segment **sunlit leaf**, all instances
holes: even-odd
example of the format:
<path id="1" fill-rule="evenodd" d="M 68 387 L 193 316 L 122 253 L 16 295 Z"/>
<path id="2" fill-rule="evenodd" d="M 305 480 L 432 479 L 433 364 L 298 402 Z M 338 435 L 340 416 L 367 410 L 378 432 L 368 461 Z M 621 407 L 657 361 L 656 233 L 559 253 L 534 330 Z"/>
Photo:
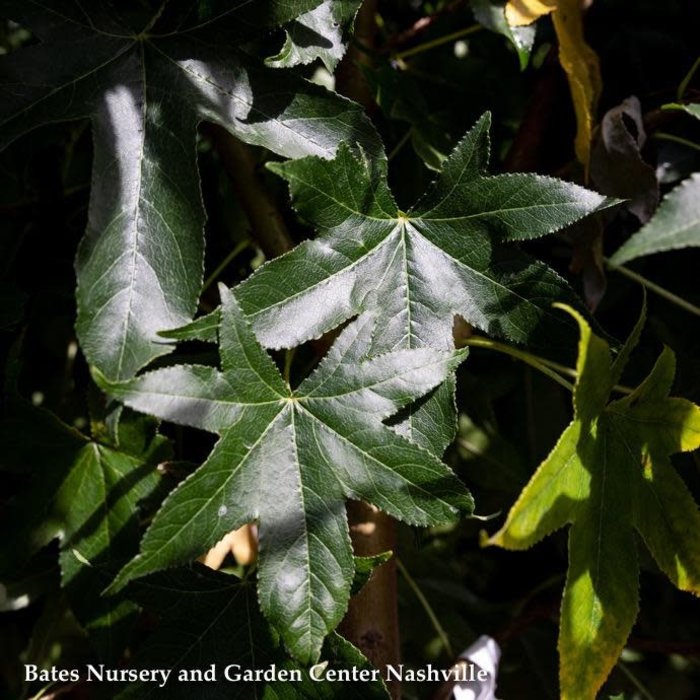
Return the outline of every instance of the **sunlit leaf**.
<path id="1" fill-rule="evenodd" d="M 670 454 L 700 447 L 700 407 L 682 398 L 668 398 L 675 371 L 674 354 L 666 347 L 648 377 L 630 395 L 611 401 L 608 397 L 640 335 L 641 323 L 614 362 L 606 341 L 594 335 L 583 317 L 568 309 L 577 318 L 581 333 L 574 401 L 574 419 L 522 492 L 502 528 L 484 542 L 513 550 L 526 549 L 561 527 L 569 526 L 569 567 L 562 605 L 559 640 L 561 697 L 567 700 L 593 700 L 621 653 L 638 613 L 639 566 L 634 531 L 638 532 L 660 568 L 678 588 L 700 595 L 700 514 L 692 496 L 670 463 Z"/>
<path id="2" fill-rule="evenodd" d="M 669 193 L 663 200 L 656 213 L 638 232 L 634 234 L 611 256 L 610 261 L 613 265 L 621 265 L 632 259 L 674 249 L 700 246 L 700 173 L 694 173 Z"/>
<path id="3" fill-rule="evenodd" d="M 178 423 L 220 434 L 220 439 L 204 465 L 169 496 L 142 540 L 141 553 L 121 571 L 114 586 L 118 589 L 130 580 L 161 569 L 195 559 L 228 532 L 250 521 L 259 522 L 259 598 L 264 613 L 277 629 L 290 650 L 302 663 L 317 660 L 323 638 L 337 625 L 347 608 L 354 568 L 344 502 L 348 498 L 370 502 L 395 517 L 420 526 L 449 521 L 472 508 L 471 496 L 447 467 L 428 452 L 406 440 L 380 422 L 439 384 L 464 354 L 430 349 L 401 350 L 365 359 L 371 343 L 375 320 L 366 314 L 345 330 L 316 371 L 292 391 L 252 334 L 233 297 L 223 286 L 220 335 L 221 371 L 211 367 L 179 365 L 151 372 L 125 383 L 110 383 L 98 374 L 98 383 L 130 407 Z"/>

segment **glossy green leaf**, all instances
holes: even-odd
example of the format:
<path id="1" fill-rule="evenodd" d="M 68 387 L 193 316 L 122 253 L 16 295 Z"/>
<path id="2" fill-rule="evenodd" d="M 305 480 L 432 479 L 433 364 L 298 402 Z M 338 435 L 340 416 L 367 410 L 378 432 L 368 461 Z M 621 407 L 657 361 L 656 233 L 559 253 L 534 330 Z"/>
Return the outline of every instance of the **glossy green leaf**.
<path id="1" fill-rule="evenodd" d="M 290 67 L 308 64 L 320 58 L 328 71 L 332 73 L 344 54 L 352 32 L 354 18 L 363 0 L 325 0 L 316 7 L 300 16 L 285 27 L 286 40 L 278 54 L 266 60 L 266 64 L 272 67 Z"/>
<path id="2" fill-rule="evenodd" d="M 318 229 L 322 236 L 261 267 L 235 291 L 260 340 L 267 347 L 291 347 L 319 335 L 366 308 L 376 308 L 382 332 L 375 337 L 371 351 L 380 352 L 399 347 L 451 347 L 453 318 L 456 313 L 480 329 L 524 343 L 546 327 L 550 343 L 569 325 L 549 308 L 553 299 L 573 297 L 564 281 L 548 268 L 502 242 L 528 239 L 551 233 L 608 204 L 603 196 L 553 178 L 525 174 L 484 176 L 489 150 L 488 134 L 489 118 L 486 114 L 466 136 L 452 154 L 432 188 L 406 215 L 399 211 L 383 177 L 343 145 L 333 162 L 312 157 L 269 166 L 289 181 L 297 212 Z"/>
<path id="3" fill-rule="evenodd" d="M 92 117 L 95 149 L 88 229 L 77 258 L 78 292 L 78 335 L 86 358 L 113 379 L 129 378 L 152 359 L 169 352 L 172 346 L 158 337 L 158 331 L 183 325 L 193 317 L 202 283 L 204 217 L 196 165 L 196 128 L 201 120 L 216 122 L 245 142 L 262 145 L 286 157 L 332 156 L 340 140 L 361 144 L 376 156 L 381 152 L 376 135 L 357 106 L 286 71 L 274 71 L 239 47 L 318 5 L 318 0 L 214 3 L 199 11 L 194 3 L 170 2 L 152 17 L 130 13 L 102 0 L 82 4 L 72 0 L 46 5 L 35 0 L 1 0 L 0 15 L 27 24 L 42 42 L 0 58 L 0 147 L 42 124 Z"/>
<path id="4" fill-rule="evenodd" d="M 17 402 L 13 407 L 13 416 L 4 423 L 0 436 L 6 468 L 24 474 L 30 483 L 6 508 L 0 525 L 4 531 L 12 527 L 13 537 L 4 539 L 0 548 L 0 574 L 5 575 L 20 568 L 31 555 L 54 538 L 59 538 L 61 546 L 60 562 L 63 586 L 78 618 L 90 633 L 101 657 L 114 660 L 120 654 L 137 608 L 123 597 L 103 598 L 100 593 L 115 574 L 137 551 L 139 534 L 138 519 L 141 501 L 153 495 L 159 480 L 154 464 L 165 448 L 162 438 L 151 438 L 139 455 L 117 450 L 90 440 L 62 423 L 49 412 Z"/>
<path id="5" fill-rule="evenodd" d="M 568 286 L 555 272 L 504 242 L 529 239 L 551 233 L 610 203 L 605 197 L 572 184 L 547 177 L 525 174 L 485 176 L 489 155 L 489 117 L 488 113 L 469 131 L 445 163 L 441 174 L 423 198 L 406 214 L 399 211 L 383 175 L 342 145 L 333 162 L 311 157 L 269 166 L 288 181 L 298 214 L 319 229 L 320 237 L 261 267 L 236 290 L 236 296 L 264 346 L 291 347 L 325 332 L 365 309 L 376 310 L 380 332 L 373 337 L 372 354 L 400 348 L 432 347 L 445 350 L 453 346 L 453 319 L 458 314 L 475 327 L 521 342 L 546 342 L 549 347 L 566 343 L 573 333 L 570 325 L 550 309 L 556 299 L 578 302 Z M 455 434 L 454 397 L 448 385 L 403 424 L 407 436 L 440 455 Z"/>
<path id="6" fill-rule="evenodd" d="M 526 549 L 557 529 L 569 525 L 569 567 L 562 605 L 559 642 L 561 695 L 565 700 L 593 700 L 620 655 L 637 615 L 639 569 L 634 531 L 640 535 L 659 566 L 678 588 L 700 595 L 700 513 L 687 488 L 670 463 L 669 455 L 700 447 L 700 407 L 684 399 L 668 397 L 675 371 L 674 354 L 666 347 L 649 375 L 633 393 L 610 402 L 609 394 L 639 336 L 640 323 L 614 363 L 606 341 L 594 335 L 584 319 L 570 309 L 579 323 L 581 334 L 574 400 L 574 417 L 549 456 L 541 464 L 508 515 L 505 525 L 485 542 L 510 549 Z"/>
<path id="7" fill-rule="evenodd" d="M 113 588 L 120 588 L 131 579 L 196 558 L 228 532 L 250 521 L 259 522 L 259 598 L 264 613 L 277 629 L 291 652 L 304 663 L 317 659 L 324 636 L 341 620 L 347 606 L 354 569 L 344 502 L 348 498 L 366 501 L 411 524 L 425 525 L 454 520 L 460 511 L 471 512 L 472 498 L 448 468 L 429 453 L 401 437 L 380 422 L 439 384 L 465 355 L 432 349 L 400 350 L 366 359 L 376 322 L 367 314 L 344 330 L 318 369 L 293 392 L 284 381 L 273 362 L 259 345 L 232 296 L 223 286 L 220 337 L 221 368 L 179 365 L 151 372 L 121 384 L 96 376 L 103 388 L 132 408 L 169 420 L 216 433 L 222 436 L 204 465 L 169 496 L 142 540 L 141 553 L 121 571 Z"/>
<path id="8" fill-rule="evenodd" d="M 199 566 L 189 569 L 178 569 L 153 575 L 130 585 L 128 595 L 140 604 L 158 614 L 161 624 L 146 642 L 133 663 L 138 668 L 170 669 L 171 673 L 163 691 L 147 683 L 133 684 L 119 695 L 119 699 L 156 697 L 183 698 L 202 697 L 225 700 L 256 698 L 263 700 L 356 700 L 387 698 L 387 692 L 381 679 L 372 680 L 372 667 L 356 648 L 337 634 L 330 635 L 321 651 L 321 660 L 334 670 L 355 668 L 365 674 L 365 682 L 332 682 L 311 680 L 308 668 L 299 665 L 284 654 L 278 636 L 258 611 L 254 584 Z M 274 669 L 278 677 L 275 681 L 233 682 L 224 678 L 224 669 L 237 664 L 240 668 L 230 668 L 230 673 Z M 200 682 L 177 682 L 177 673 L 183 669 L 209 670 L 213 663 L 216 670 L 216 680 Z M 302 680 L 282 680 L 283 672 L 298 673 Z"/>
<path id="9" fill-rule="evenodd" d="M 654 216 L 636 233 L 626 241 L 609 260 L 614 265 L 620 265 L 636 258 L 674 249 L 700 246 L 700 173 L 694 173 L 674 189 L 664 198 Z"/>

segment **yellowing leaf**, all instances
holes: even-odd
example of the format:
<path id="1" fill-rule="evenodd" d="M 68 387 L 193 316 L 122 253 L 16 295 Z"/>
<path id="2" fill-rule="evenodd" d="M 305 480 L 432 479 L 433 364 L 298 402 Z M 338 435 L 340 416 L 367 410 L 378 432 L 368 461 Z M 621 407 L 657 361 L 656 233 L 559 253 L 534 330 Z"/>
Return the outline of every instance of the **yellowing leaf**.
<path id="1" fill-rule="evenodd" d="M 511 0 L 507 3 L 505 11 L 507 21 L 510 26 L 522 26 L 529 25 L 540 17 L 549 13 L 555 9 L 557 5 L 557 0 Z"/>
<path id="2" fill-rule="evenodd" d="M 562 603 L 559 642 L 561 697 L 565 700 L 593 700 L 619 657 L 637 615 L 639 570 L 634 531 L 640 534 L 658 565 L 678 588 L 700 595 L 700 513 L 687 488 L 670 463 L 669 454 L 700 448 L 700 408 L 687 400 L 668 397 L 675 371 L 675 357 L 666 347 L 649 375 L 632 394 L 611 402 L 608 398 L 641 331 L 643 317 L 614 362 L 606 342 L 593 334 L 582 316 L 567 309 L 578 321 L 581 333 L 574 398 L 574 418 L 549 456 L 541 464 L 511 510 L 504 526 L 484 543 L 515 550 L 526 549 L 553 532 L 569 524 L 569 567 Z"/>
<path id="3" fill-rule="evenodd" d="M 552 13 L 552 19 L 559 43 L 559 59 L 568 79 L 576 116 L 577 128 L 575 147 L 577 157 L 587 170 L 590 157 L 590 144 L 595 121 L 595 114 L 602 87 L 599 63 L 597 55 L 585 40 L 583 29 L 581 0 L 510 0 L 506 7 L 506 17 L 510 26 L 520 26 L 529 24 L 546 14 Z"/>

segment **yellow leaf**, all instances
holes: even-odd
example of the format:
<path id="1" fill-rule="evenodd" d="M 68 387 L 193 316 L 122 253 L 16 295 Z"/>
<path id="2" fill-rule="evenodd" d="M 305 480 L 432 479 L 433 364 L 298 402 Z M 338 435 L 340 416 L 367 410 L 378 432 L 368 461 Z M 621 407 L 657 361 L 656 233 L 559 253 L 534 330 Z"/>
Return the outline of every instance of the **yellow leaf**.
<path id="1" fill-rule="evenodd" d="M 552 19 L 559 43 L 559 59 L 568 79 L 577 122 L 577 132 L 575 142 L 576 156 L 588 171 L 591 138 L 595 122 L 595 115 L 602 86 L 599 63 L 597 55 L 585 40 L 583 29 L 581 0 L 509 0 L 506 9 L 506 17 L 510 26 L 519 26 L 529 24 L 545 14 L 552 13 Z"/>
<path id="2" fill-rule="evenodd" d="M 540 17 L 549 13 L 557 7 L 557 0 L 509 0 L 506 6 L 505 13 L 507 22 L 511 26 L 520 26 L 529 25 Z"/>
<path id="3" fill-rule="evenodd" d="M 558 8 L 553 14 L 553 21 L 560 45 L 559 54 L 560 62 L 567 75 L 577 120 L 577 131 L 575 143 L 575 149 L 578 160 L 588 169 L 591 139 L 597 106 L 602 87 L 599 63 L 597 55 L 585 41 L 583 31 L 582 14 L 580 0 L 560 0 Z"/>
<path id="4" fill-rule="evenodd" d="M 574 316 L 580 328 L 579 356 L 576 367 L 577 378 L 573 394 L 574 418 L 548 457 L 539 466 L 507 516 L 504 526 L 491 537 L 482 536 L 481 546 L 494 545 L 515 550 L 525 550 L 557 530 L 569 526 L 569 564 L 562 602 L 559 640 L 561 700 L 594 700 L 623 650 L 638 613 L 639 568 L 635 530 L 662 571 L 679 588 L 700 596 L 700 513 L 692 495 L 670 461 L 670 454 L 700 448 L 700 408 L 688 400 L 669 396 L 675 374 L 674 353 L 665 347 L 647 378 L 627 397 L 611 400 L 611 392 L 641 334 L 645 312 L 614 361 L 607 341 L 595 335 L 583 316 L 568 307 L 560 306 Z"/>

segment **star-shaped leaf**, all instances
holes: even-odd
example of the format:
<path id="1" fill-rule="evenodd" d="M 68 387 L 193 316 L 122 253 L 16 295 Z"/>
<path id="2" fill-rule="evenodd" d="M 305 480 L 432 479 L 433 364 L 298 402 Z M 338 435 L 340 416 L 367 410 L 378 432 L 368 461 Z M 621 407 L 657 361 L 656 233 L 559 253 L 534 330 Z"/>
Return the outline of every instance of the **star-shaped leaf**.
<path id="1" fill-rule="evenodd" d="M 638 531 L 659 566 L 678 588 L 700 595 L 700 515 L 691 494 L 670 463 L 669 455 L 700 447 L 700 408 L 687 400 L 668 397 L 675 373 L 675 355 L 666 347 L 648 377 L 632 394 L 609 402 L 609 396 L 641 331 L 643 318 L 614 362 L 606 342 L 593 334 L 585 319 L 569 308 L 579 323 L 581 335 L 574 400 L 574 419 L 530 481 L 511 510 L 504 526 L 485 543 L 512 549 L 526 549 L 555 530 L 571 524 L 569 536 L 569 567 L 562 605 L 559 642 L 561 695 L 568 700 L 592 700 L 617 661 L 637 615 L 639 570 L 634 532 Z"/>
<path id="2" fill-rule="evenodd" d="M 560 331 L 568 325 L 550 309 L 552 300 L 572 297 L 565 282 L 550 269 L 502 242 L 532 239 L 557 230 L 608 204 L 607 198 L 573 184 L 551 178 L 527 174 L 485 176 L 489 150 L 488 130 L 491 119 L 487 113 L 473 126 L 445 163 L 441 175 L 414 208 L 404 215 L 397 207 L 383 175 L 342 145 L 332 162 L 311 156 L 269 167 L 289 181 L 296 208 L 302 217 L 319 229 L 320 237 L 263 266 L 236 290 L 236 296 L 264 346 L 276 348 L 294 346 L 331 329 L 365 308 L 376 308 L 382 330 L 373 343 L 373 353 L 401 347 L 452 347 L 453 315 L 459 314 L 477 328 L 521 342 L 529 341 L 537 330 Z"/>
<path id="3" fill-rule="evenodd" d="M 551 303 L 557 299 L 578 303 L 565 281 L 549 268 L 503 242 L 524 240 L 553 232 L 610 203 L 605 197 L 570 183 L 531 174 L 487 176 L 490 115 L 484 115 L 450 155 L 434 185 L 407 214 L 398 210 L 383 174 L 343 145 L 332 162 L 313 157 L 269 166 L 288 180 L 299 215 L 314 225 L 321 235 L 262 267 L 236 289 L 236 295 L 261 342 L 268 347 L 291 347 L 325 332 L 365 309 L 376 310 L 379 329 L 372 343 L 373 354 L 400 348 L 433 347 L 445 350 L 453 345 L 453 319 L 457 313 L 475 327 L 521 342 L 544 342 L 549 347 L 567 343 L 572 334 L 570 324 L 551 311 Z M 401 425 L 407 436 L 440 455 L 454 435 L 453 391 L 449 382 L 420 409 L 412 412 Z M 440 432 L 434 426 L 448 426 Z"/>
<path id="4" fill-rule="evenodd" d="M 164 692 L 172 699 L 199 697 L 226 700 L 257 698 L 264 700 L 362 700 L 388 697 L 384 684 L 375 670 L 375 680 L 368 682 L 332 682 L 320 680 L 319 669 L 315 671 L 317 680 L 312 680 L 309 670 L 285 655 L 278 636 L 259 612 L 253 583 L 196 565 L 191 569 L 177 569 L 152 575 L 131 584 L 127 591 L 130 598 L 159 615 L 160 623 L 154 634 L 147 639 L 134 661 L 134 666 L 140 668 L 173 669 L 164 691 L 149 683 L 133 684 L 119 695 L 119 699 L 161 697 Z M 372 667 L 357 649 L 334 632 L 325 641 L 321 654 L 322 662 L 328 662 L 330 668 L 363 671 L 365 680 L 371 678 Z M 229 671 L 265 671 L 274 665 L 278 671 L 299 673 L 302 680 L 280 680 L 253 682 L 232 682 L 224 678 L 224 670 L 234 664 L 240 666 Z M 216 670 L 216 679 L 199 683 L 176 681 L 180 669 L 209 669 L 213 663 Z"/>
<path id="5" fill-rule="evenodd" d="M 369 314 L 361 317 L 343 332 L 317 370 L 293 392 L 255 338 L 231 293 L 222 288 L 222 313 L 220 335 L 221 370 L 205 366 L 175 366 L 151 372 L 121 384 L 96 376 L 102 387 L 131 407 L 180 424 L 198 427 L 222 436 L 204 465 L 169 496 L 142 540 L 141 554 L 126 566 L 115 582 L 116 589 L 138 576 L 194 559 L 229 531 L 257 519 L 260 543 L 259 594 L 262 609 L 296 657 L 303 662 L 317 659 L 324 636 L 339 622 L 346 608 L 353 576 L 353 562 L 344 503 L 347 498 L 366 501 L 411 524 L 427 525 L 454 519 L 460 510 L 470 512 L 472 498 L 448 468 L 431 454 L 396 434 L 381 421 L 438 385 L 463 357 L 462 353 L 429 349 L 391 352 L 364 360 L 371 343 L 374 320 Z"/>
<path id="6" fill-rule="evenodd" d="M 42 124 L 92 117 L 95 151 L 88 229 L 78 254 L 78 333 L 85 356 L 108 376 L 123 380 L 172 347 L 158 338 L 157 331 L 182 325 L 193 317 L 202 283 L 204 217 L 196 165 L 196 128 L 202 119 L 218 123 L 239 138 L 291 158 L 312 154 L 330 158 L 341 139 L 360 143 L 379 156 L 378 137 L 357 106 L 288 72 L 270 69 L 240 47 L 318 5 L 320 0 L 231 1 L 200 4 L 182 0 L 167 1 L 152 18 L 133 10 L 135 3 L 112 3 L 105 0 L 0 0 L 0 15 L 27 25 L 42 42 L 0 59 L 0 147 Z"/>

